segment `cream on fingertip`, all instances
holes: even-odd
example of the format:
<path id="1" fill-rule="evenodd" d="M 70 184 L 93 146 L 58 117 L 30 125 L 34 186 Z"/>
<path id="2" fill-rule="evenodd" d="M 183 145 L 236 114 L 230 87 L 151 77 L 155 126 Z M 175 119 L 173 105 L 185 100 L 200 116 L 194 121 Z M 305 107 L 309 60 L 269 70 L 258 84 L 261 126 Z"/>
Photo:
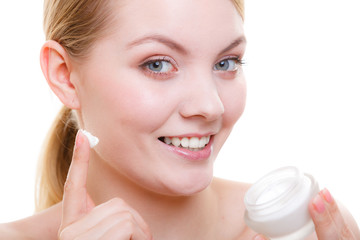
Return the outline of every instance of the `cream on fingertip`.
<path id="1" fill-rule="evenodd" d="M 81 129 L 80 130 L 87 138 L 89 142 L 90 148 L 94 148 L 99 142 L 99 139 L 91 134 L 91 133 L 85 130 Z"/>

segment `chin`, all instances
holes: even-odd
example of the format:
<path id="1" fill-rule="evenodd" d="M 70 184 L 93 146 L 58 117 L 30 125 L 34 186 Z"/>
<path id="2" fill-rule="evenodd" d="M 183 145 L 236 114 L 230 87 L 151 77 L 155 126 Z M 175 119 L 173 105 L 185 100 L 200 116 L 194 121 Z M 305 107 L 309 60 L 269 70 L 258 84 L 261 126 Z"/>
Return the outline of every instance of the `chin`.
<path id="1" fill-rule="evenodd" d="M 190 196 L 198 193 L 204 190 L 209 186 L 212 181 L 213 177 L 213 173 L 212 171 L 210 172 L 196 173 L 188 174 L 184 174 L 184 176 L 176 178 L 177 179 L 172 178 L 171 180 L 167 181 L 164 184 L 164 190 L 165 190 L 164 194 L 172 196 Z"/>

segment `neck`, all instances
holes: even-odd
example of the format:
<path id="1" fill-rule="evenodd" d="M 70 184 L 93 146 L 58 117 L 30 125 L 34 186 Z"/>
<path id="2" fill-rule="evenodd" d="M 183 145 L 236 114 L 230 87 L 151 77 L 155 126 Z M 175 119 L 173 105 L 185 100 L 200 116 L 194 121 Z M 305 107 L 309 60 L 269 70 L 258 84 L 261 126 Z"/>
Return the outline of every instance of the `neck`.
<path id="1" fill-rule="evenodd" d="M 200 233 L 202 225 L 205 231 L 209 232 L 209 225 L 214 224 L 217 204 L 214 194 L 211 188 L 209 187 L 201 192 L 190 196 L 169 196 L 156 193 L 144 188 L 131 180 L 114 169 L 101 159 L 93 159 L 90 160 L 88 180 L 88 191 L 96 205 L 103 203 L 113 198 L 121 198 L 139 213 L 149 225 L 156 239 L 175 239 L 174 236 L 181 236 L 182 240 L 185 233 L 193 235 L 190 239 L 194 237 L 193 232 Z"/>

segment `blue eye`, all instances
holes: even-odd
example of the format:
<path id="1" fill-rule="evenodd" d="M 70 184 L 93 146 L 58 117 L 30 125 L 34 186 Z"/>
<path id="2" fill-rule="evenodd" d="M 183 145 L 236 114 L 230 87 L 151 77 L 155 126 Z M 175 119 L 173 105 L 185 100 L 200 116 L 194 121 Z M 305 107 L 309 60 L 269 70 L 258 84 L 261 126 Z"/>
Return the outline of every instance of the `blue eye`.
<path id="1" fill-rule="evenodd" d="M 156 73 L 165 73 L 173 71 L 174 67 L 169 61 L 163 60 L 151 60 L 145 64 L 147 68 L 151 71 L 155 72 Z"/>
<path id="2" fill-rule="evenodd" d="M 161 55 L 157 56 L 154 56 L 147 59 L 142 63 L 139 66 L 141 70 L 145 75 L 154 79 L 168 79 L 172 78 L 176 74 L 178 70 L 176 62 L 170 57 L 166 56 L 162 56 Z"/>
<path id="3" fill-rule="evenodd" d="M 238 58 L 228 58 L 230 59 L 226 59 L 222 60 L 214 65 L 214 70 L 217 71 L 236 71 L 238 69 L 238 65 L 242 63 L 241 62 Z"/>

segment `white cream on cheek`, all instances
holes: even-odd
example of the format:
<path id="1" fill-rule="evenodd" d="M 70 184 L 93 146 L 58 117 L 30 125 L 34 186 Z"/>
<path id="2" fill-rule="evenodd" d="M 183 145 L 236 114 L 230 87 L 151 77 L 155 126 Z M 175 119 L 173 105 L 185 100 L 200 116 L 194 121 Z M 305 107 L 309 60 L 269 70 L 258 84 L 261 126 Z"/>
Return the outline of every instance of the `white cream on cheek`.
<path id="1" fill-rule="evenodd" d="M 81 129 L 81 132 L 88 138 L 89 144 L 92 149 L 94 147 L 99 143 L 99 139 L 91 134 L 91 133 L 85 130 Z"/>

